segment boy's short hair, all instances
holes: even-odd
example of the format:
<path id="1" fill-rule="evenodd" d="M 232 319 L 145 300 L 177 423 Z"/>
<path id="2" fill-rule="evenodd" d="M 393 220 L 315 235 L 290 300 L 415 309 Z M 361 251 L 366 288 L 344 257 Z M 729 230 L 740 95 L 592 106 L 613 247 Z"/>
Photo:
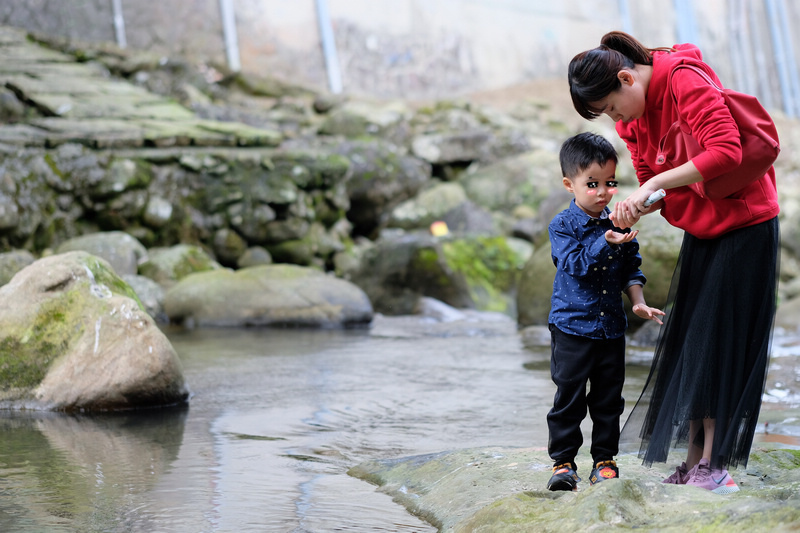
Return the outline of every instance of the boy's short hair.
<path id="1" fill-rule="evenodd" d="M 590 132 L 585 132 L 567 139 L 562 145 L 560 151 L 560 163 L 563 177 L 572 178 L 596 162 L 603 167 L 610 160 L 618 164 L 618 157 L 616 151 L 608 140 L 601 136 Z"/>

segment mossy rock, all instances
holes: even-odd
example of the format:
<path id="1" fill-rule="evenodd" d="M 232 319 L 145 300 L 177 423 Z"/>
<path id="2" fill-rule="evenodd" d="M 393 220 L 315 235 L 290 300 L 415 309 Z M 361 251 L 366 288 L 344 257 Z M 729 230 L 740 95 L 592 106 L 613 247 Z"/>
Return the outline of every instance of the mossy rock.
<path id="1" fill-rule="evenodd" d="M 42 381 L 54 362 L 70 350 L 74 343 L 86 333 L 86 317 L 94 314 L 91 310 L 107 301 L 113 294 L 131 299 L 140 311 L 145 309 L 132 288 L 119 277 L 107 262 L 100 258 L 83 252 L 72 252 L 47 258 L 47 262 L 54 266 L 45 273 L 50 279 L 29 281 L 22 274 L 0 289 L 0 299 L 5 300 L 0 308 L 0 381 L 3 385 L 0 396 L 6 399 L 32 389 Z M 19 295 L 22 284 L 38 284 L 42 289 L 38 292 L 26 291 L 31 300 L 24 305 L 14 305 L 13 295 Z M 63 268 L 80 269 L 74 274 L 64 275 Z"/>
<path id="2" fill-rule="evenodd" d="M 376 485 L 415 515 L 427 520 L 441 531 L 456 532 L 490 531 L 496 533 L 558 532 L 568 530 L 630 529 L 667 532 L 796 531 L 800 525 L 800 451 L 759 447 L 753 450 L 748 470 L 731 470 L 741 491 L 728 495 L 717 495 L 705 489 L 683 485 L 668 485 L 660 482 L 669 474 L 669 467 L 660 463 L 648 469 L 634 454 L 617 457 L 622 477 L 592 486 L 586 480 L 588 474 L 578 472 L 584 479 L 576 492 L 552 492 L 545 489 L 552 463 L 544 449 L 488 447 L 452 451 L 412 457 L 371 461 L 352 468 L 350 474 Z M 577 458 L 578 467 L 592 463 L 586 449 Z"/>
<path id="3" fill-rule="evenodd" d="M 189 275 L 194 273 L 220 269 L 222 266 L 200 247 L 194 245 L 182 244 L 167 248 L 154 248 L 149 250 L 147 261 L 139 266 L 139 274 L 149 278 L 163 285 L 171 285 Z"/>
<path id="4" fill-rule="evenodd" d="M 517 249 L 512 247 L 506 237 L 499 236 L 495 237 L 472 237 L 443 242 L 442 248 L 446 262 L 454 271 L 463 275 L 477 310 L 496 311 L 512 315 L 516 314 L 516 305 L 513 297 L 519 277 L 527 257 Z"/>

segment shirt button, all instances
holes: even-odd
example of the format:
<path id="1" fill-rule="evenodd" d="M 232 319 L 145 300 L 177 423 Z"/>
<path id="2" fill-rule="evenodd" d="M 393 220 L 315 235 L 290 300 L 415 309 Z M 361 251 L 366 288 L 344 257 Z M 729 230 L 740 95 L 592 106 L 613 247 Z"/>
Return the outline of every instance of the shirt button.
<path id="1" fill-rule="evenodd" d="M 596 268 L 595 266 L 594 271 L 597 271 L 597 267 Z"/>
<path id="2" fill-rule="evenodd" d="M 609 254 L 608 259 L 613 259 L 613 257 L 614 256 L 610 255 Z"/>
<path id="3" fill-rule="evenodd" d="M 607 291 L 605 290 L 602 291 L 603 294 L 607 294 Z"/>
<path id="4" fill-rule="evenodd" d="M 606 268 L 604 265 L 603 270 L 607 270 L 607 266 Z"/>
<path id="5" fill-rule="evenodd" d="M 604 316 L 604 312 L 602 312 L 601 311 L 600 316 Z"/>

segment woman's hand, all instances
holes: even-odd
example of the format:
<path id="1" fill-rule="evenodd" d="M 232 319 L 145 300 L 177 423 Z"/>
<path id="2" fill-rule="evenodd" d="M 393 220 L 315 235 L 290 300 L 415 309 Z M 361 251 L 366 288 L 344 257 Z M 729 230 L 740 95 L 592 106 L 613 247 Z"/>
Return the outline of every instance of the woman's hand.
<path id="1" fill-rule="evenodd" d="M 645 202 L 655 190 L 650 190 L 650 188 L 640 187 L 626 199 L 616 203 L 613 211 L 610 216 L 615 226 L 622 229 L 629 228 L 639 221 L 642 215 L 646 214 L 655 209 L 659 208 L 662 205 L 658 202 L 645 208 Z"/>
<path id="2" fill-rule="evenodd" d="M 663 325 L 663 323 L 660 317 L 665 315 L 666 313 L 656 308 L 650 307 L 643 303 L 639 303 L 632 306 L 633 312 L 638 316 L 642 318 L 656 321 L 658 324 Z"/>

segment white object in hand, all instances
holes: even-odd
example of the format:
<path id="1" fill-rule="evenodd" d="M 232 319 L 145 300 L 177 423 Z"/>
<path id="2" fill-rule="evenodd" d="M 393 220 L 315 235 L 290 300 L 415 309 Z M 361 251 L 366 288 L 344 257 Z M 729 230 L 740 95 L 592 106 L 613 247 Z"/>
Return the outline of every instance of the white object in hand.
<path id="1" fill-rule="evenodd" d="M 664 189 L 659 189 L 650 195 L 644 203 L 644 207 L 648 207 L 665 197 L 666 193 Z"/>

